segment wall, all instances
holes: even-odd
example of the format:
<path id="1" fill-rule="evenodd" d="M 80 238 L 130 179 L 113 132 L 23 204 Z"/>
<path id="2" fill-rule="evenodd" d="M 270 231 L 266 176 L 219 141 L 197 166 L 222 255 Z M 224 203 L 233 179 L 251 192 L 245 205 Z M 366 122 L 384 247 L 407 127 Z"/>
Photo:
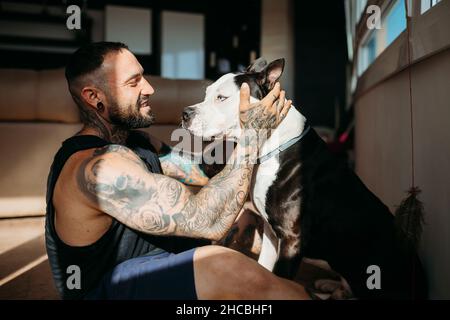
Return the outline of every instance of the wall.
<path id="1" fill-rule="evenodd" d="M 294 98 L 294 73 L 295 69 L 294 48 L 293 17 L 293 5 L 292 0 L 262 0 L 261 56 L 265 58 L 268 62 L 280 58 L 285 58 L 286 66 L 281 80 L 283 89 L 287 91 L 287 96 L 292 99 Z"/>
<path id="2" fill-rule="evenodd" d="M 449 82 L 450 68 L 450 48 L 425 59 L 412 66 L 412 83 L 415 177 L 416 185 L 422 189 L 420 196 L 426 211 L 424 231 L 420 251 L 429 279 L 430 298 L 439 299 L 450 299 L 450 276 L 449 272 L 450 260 L 450 196 L 449 192 L 450 172 L 450 90 Z M 355 143 L 356 155 L 356 171 L 369 188 L 387 204 L 393 212 L 405 196 L 405 192 L 411 185 L 411 132 L 408 71 L 404 70 L 382 81 L 374 87 L 359 96 L 356 101 L 355 111 L 356 125 Z"/>
<path id="3" fill-rule="evenodd" d="M 345 109 L 347 52 L 345 28 L 345 13 L 343 1 L 317 1 L 294 1 L 294 22 L 295 78 L 295 104 L 301 107 L 302 112 L 313 126 L 325 126 L 332 129 L 345 125 L 344 114 Z"/>

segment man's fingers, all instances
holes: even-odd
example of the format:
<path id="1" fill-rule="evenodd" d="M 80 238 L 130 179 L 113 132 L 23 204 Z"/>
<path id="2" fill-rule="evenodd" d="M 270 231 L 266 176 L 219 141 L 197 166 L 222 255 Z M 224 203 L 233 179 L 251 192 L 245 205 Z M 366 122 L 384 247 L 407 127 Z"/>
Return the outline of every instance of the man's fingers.
<path id="1" fill-rule="evenodd" d="M 276 117 L 276 122 L 277 124 L 281 122 L 280 120 L 281 118 L 281 112 L 285 98 L 285 91 L 283 90 L 281 90 L 279 99 L 275 101 L 270 110 L 270 111 L 275 113 Z"/>
<path id="2" fill-rule="evenodd" d="M 292 105 L 292 100 L 286 100 L 280 112 L 282 114 L 285 116 L 288 112 L 290 108 Z"/>
<path id="3" fill-rule="evenodd" d="M 250 90 L 248 84 L 244 82 L 241 86 L 240 91 L 240 106 L 239 104 L 240 111 L 245 111 L 249 108 L 250 104 Z"/>
<path id="4" fill-rule="evenodd" d="M 292 101 L 291 100 L 287 100 L 284 104 L 280 112 L 279 113 L 279 122 L 277 123 L 281 123 L 281 122 L 286 116 L 290 109 L 292 105 Z"/>
<path id="5" fill-rule="evenodd" d="M 275 102 L 272 107 L 275 109 L 278 114 L 281 110 L 285 101 L 285 91 L 283 90 L 281 90 L 280 95 L 278 100 L 276 101 Z"/>
<path id="6" fill-rule="evenodd" d="M 262 104 L 267 108 L 273 105 L 274 101 L 277 101 L 275 100 L 279 99 L 280 93 L 280 84 L 281 83 L 277 82 L 274 87 L 261 101 Z"/>

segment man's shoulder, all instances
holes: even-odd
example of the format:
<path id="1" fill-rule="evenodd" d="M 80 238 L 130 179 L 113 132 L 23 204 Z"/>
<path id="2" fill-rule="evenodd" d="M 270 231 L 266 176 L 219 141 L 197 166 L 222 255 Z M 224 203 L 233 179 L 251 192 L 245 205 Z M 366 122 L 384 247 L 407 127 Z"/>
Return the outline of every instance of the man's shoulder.
<path id="1" fill-rule="evenodd" d="M 81 170 L 88 166 L 92 166 L 96 164 L 103 163 L 107 165 L 102 166 L 106 170 L 110 171 L 116 169 L 126 170 L 127 167 L 133 165 L 138 165 L 141 167 L 145 167 L 145 166 L 141 159 L 132 149 L 127 146 L 119 144 L 109 144 L 104 146 L 87 150 L 86 151 L 88 152 L 80 154 L 80 157 L 78 161 Z"/>
<path id="2" fill-rule="evenodd" d="M 143 174 L 148 171 L 143 161 L 133 151 L 124 145 L 116 144 L 109 144 L 101 147 L 82 150 L 74 154 L 66 163 L 62 170 L 55 187 L 55 196 L 65 186 L 74 191 L 73 198 L 82 194 L 90 198 L 97 188 L 102 188 L 105 183 L 122 179 L 129 174 L 137 172 Z"/>
<path id="3" fill-rule="evenodd" d="M 77 179 L 85 171 L 87 167 L 90 167 L 101 162 L 108 165 L 102 167 L 108 171 L 113 170 L 117 167 L 126 167 L 128 163 L 141 164 L 141 159 L 131 149 L 126 146 L 118 144 L 107 144 L 107 145 L 85 149 L 79 151 L 71 155 L 71 156 L 66 162 L 60 174 L 60 178 Z"/>

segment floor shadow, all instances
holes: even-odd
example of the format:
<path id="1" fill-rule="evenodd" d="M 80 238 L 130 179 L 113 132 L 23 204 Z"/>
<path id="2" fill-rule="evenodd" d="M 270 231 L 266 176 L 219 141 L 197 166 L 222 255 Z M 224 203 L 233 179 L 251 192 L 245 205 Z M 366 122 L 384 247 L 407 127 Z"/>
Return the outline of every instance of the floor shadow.
<path id="1" fill-rule="evenodd" d="M 0 299 L 10 300 L 21 299 L 35 300 L 48 299 L 60 299 L 54 285 L 48 260 L 44 260 L 35 266 L 11 279 L 0 287 Z M 44 240 L 44 234 L 37 237 L 7 251 L 0 255 L 0 281 L 35 261 L 46 254 Z"/>

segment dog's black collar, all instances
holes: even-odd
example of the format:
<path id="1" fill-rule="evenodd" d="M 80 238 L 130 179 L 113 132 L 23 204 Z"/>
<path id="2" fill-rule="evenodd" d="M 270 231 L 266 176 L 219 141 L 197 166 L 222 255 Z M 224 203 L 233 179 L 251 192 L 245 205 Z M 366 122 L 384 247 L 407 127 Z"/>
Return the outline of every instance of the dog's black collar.
<path id="1" fill-rule="evenodd" d="M 270 152 L 258 158 L 257 163 L 258 164 L 262 164 L 260 163 L 264 162 L 274 156 L 287 149 L 299 141 L 309 132 L 311 128 L 309 125 L 305 124 L 305 128 L 301 134 L 291 139 L 278 147 Z"/>

